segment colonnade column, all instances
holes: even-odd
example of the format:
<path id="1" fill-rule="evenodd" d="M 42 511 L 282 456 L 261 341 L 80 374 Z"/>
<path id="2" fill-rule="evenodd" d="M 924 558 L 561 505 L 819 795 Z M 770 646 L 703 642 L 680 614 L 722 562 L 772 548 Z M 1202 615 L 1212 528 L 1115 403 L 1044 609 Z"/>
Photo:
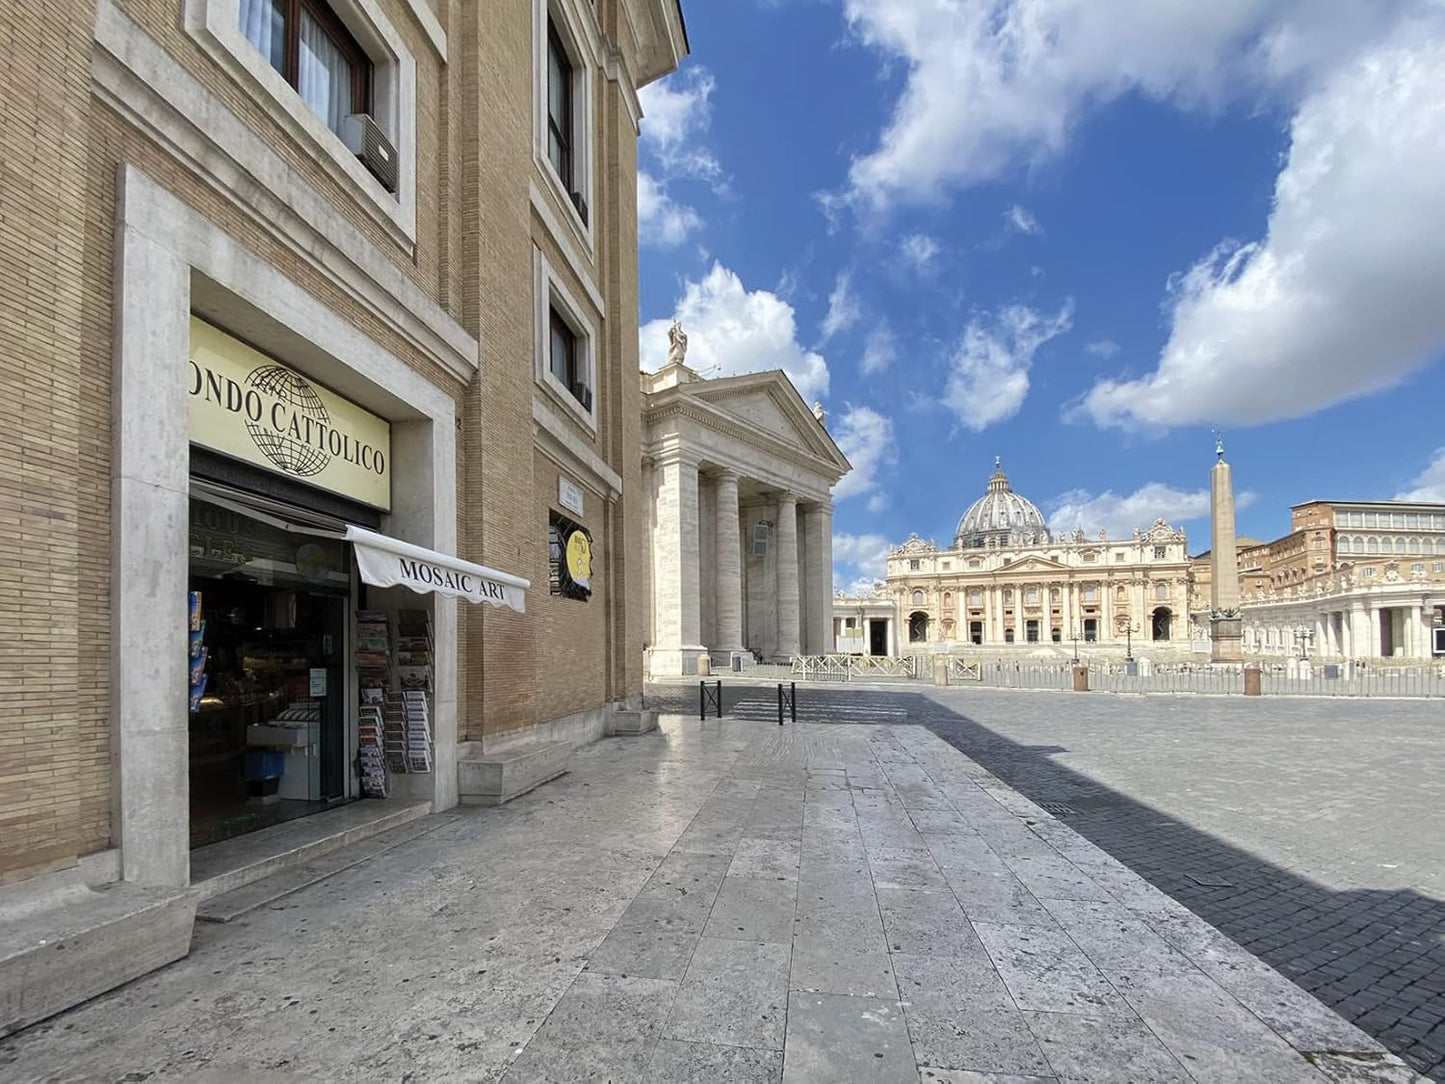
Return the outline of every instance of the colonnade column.
<path id="1" fill-rule="evenodd" d="M 1410 620 L 1416 624 L 1419 647 L 1417 654 L 1418 658 L 1429 659 L 1433 658 L 1433 625 L 1434 611 L 1432 606 L 1426 604 L 1411 608 L 1410 615 Z"/>
<path id="2" fill-rule="evenodd" d="M 1382 629 L 1382 610 L 1377 606 L 1371 604 L 1368 608 L 1368 634 L 1370 638 L 1370 648 L 1364 653 L 1368 656 L 1373 657 L 1383 656 Z"/>
<path id="3" fill-rule="evenodd" d="M 804 513 L 804 521 L 807 613 L 802 636 L 804 654 L 822 654 L 831 650 L 827 632 L 831 618 L 833 590 L 832 557 L 832 506 L 825 503 L 808 506 Z"/>
<path id="4" fill-rule="evenodd" d="M 732 654 L 743 649 L 741 621 L 742 606 L 741 549 L 739 518 L 738 474 L 730 470 L 720 470 L 716 476 L 716 520 L 715 524 L 716 552 L 716 608 L 717 648 L 723 655 L 722 663 L 730 667 Z"/>
<path id="5" fill-rule="evenodd" d="M 655 605 L 655 639 L 652 647 L 655 673 L 695 674 L 697 657 L 705 651 L 700 642 L 700 586 L 697 566 L 699 550 L 699 501 L 697 464 L 674 458 L 655 463 L 657 518 L 653 534 L 652 570 Z"/>
<path id="6" fill-rule="evenodd" d="M 777 655 L 784 658 L 800 653 L 800 628 L 797 533 L 797 498 L 790 494 L 781 494 L 777 501 L 777 551 L 776 558 L 777 580 Z"/>
<path id="7" fill-rule="evenodd" d="M 1315 620 L 1315 641 L 1316 653 L 1321 656 L 1330 654 L 1327 635 L 1328 623 L 1325 614 L 1317 614 Z"/>

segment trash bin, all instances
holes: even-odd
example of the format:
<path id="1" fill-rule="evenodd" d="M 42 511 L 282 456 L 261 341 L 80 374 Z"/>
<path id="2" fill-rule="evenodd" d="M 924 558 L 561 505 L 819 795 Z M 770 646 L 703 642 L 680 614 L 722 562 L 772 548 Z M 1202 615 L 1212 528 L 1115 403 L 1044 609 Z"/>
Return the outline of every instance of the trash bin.
<path id="1" fill-rule="evenodd" d="M 710 657 L 705 654 L 699 656 L 697 660 L 697 672 L 699 677 L 705 677 L 710 675 Z"/>
<path id="2" fill-rule="evenodd" d="M 1135 677 L 1139 676 L 1139 666 L 1137 662 L 1132 660 L 1125 663 L 1125 674 L 1129 677 Z"/>
<path id="3" fill-rule="evenodd" d="M 1072 668 L 1073 682 L 1073 691 L 1078 692 L 1085 692 L 1089 691 L 1088 667 L 1083 665 L 1077 665 Z"/>
<path id="4" fill-rule="evenodd" d="M 1250 666 L 1245 668 L 1243 672 L 1244 682 L 1244 696 L 1260 696 L 1262 692 L 1261 669 L 1257 666 Z"/>
<path id="5" fill-rule="evenodd" d="M 734 672 L 742 672 L 742 655 L 738 652 L 733 652 L 731 656 L 731 667 Z"/>

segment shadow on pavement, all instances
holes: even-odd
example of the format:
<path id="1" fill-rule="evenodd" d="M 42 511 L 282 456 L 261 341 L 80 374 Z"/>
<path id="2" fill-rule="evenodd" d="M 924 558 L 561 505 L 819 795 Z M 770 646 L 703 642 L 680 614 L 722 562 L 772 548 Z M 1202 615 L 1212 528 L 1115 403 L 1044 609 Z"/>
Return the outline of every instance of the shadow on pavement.
<path id="1" fill-rule="evenodd" d="M 1331 890 L 1261 859 L 1057 763 L 1051 756 L 1068 750 L 1056 745 L 1022 745 L 918 692 L 798 686 L 799 721 L 923 725 L 1286 976 L 1427 1076 L 1445 1079 L 1445 903 L 1410 890 Z M 723 716 L 741 712 L 755 719 L 775 711 L 776 687 L 723 682 Z M 698 717 L 698 688 L 680 685 L 647 687 L 648 707 Z"/>

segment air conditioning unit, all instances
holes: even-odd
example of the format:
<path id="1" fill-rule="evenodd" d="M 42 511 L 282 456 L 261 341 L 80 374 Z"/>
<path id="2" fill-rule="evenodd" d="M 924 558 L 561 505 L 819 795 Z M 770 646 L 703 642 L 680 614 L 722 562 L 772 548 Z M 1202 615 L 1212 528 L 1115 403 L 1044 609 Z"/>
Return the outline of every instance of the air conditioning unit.
<path id="1" fill-rule="evenodd" d="M 582 220 L 585 226 L 588 222 L 588 207 L 585 199 L 580 192 L 574 191 L 570 193 L 570 198 L 574 206 Z"/>
<path id="2" fill-rule="evenodd" d="M 753 531 L 751 552 L 753 556 L 758 557 L 766 556 L 770 537 L 770 525 L 766 522 L 759 522 L 754 526 Z"/>
<path id="3" fill-rule="evenodd" d="M 389 192 L 396 193 L 398 185 L 399 156 L 379 125 L 370 115 L 360 113 L 347 116 L 342 122 L 341 137 L 348 148 Z"/>

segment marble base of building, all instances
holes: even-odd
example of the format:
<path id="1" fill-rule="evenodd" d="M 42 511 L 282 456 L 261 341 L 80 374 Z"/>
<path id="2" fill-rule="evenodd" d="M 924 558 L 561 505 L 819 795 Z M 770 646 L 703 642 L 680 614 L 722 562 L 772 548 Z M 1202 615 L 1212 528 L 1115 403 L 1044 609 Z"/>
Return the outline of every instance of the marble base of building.
<path id="1" fill-rule="evenodd" d="M 1211 618 L 1211 660 L 1217 662 L 1239 662 L 1243 660 L 1242 639 L 1242 620 L 1238 618 Z"/>
<path id="2" fill-rule="evenodd" d="M 708 649 L 701 645 L 689 645 L 677 648 L 652 648 L 647 650 L 645 663 L 647 676 L 653 678 L 685 676 L 696 676 L 699 672 L 698 659 L 704 656 L 710 656 Z"/>

